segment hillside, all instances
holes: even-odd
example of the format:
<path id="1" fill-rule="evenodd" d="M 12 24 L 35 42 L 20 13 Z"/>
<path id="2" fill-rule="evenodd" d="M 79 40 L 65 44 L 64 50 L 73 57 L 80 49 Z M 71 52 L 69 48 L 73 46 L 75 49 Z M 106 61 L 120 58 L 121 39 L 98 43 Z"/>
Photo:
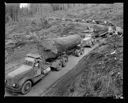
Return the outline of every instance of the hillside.
<path id="1" fill-rule="evenodd" d="M 112 4 L 87 4 L 67 6 L 69 4 L 62 5 L 62 8 L 64 5 L 66 9 L 53 11 L 50 6 L 46 6 L 44 7 L 45 9 L 40 10 L 32 16 L 27 17 L 27 16 L 20 18 L 19 21 L 11 22 L 6 23 L 5 28 L 5 36 L 6 40 L 10 39 L 22 43 L 19 48 L 17 47 L 11 48 L 7 50 L 5 49 L 7 51 L 5 55 L 5 65 L 10 64 L 14 64 L 11 62 L 17 62 L 21 60 L 25 55 L 26 54 L 31 51 L 36 51 L 35 42 L 38 39 L 51 38 L 64 35 L 70 35 L 69 32 L 72 32 L 80 34 L 81 31 L 85 29 L 82 25 L 77 25 L 72 23 L 64 22 L 62 24 L 58 21 L 57 21 L 52 24 L 48 23 L 47 18 L 47 17 L 72 18 L 72 19 L 76 18 L 87 19 L 104 20 L 112 22 L 114 24 L 123 28 L 123 4 L 121 3 L 116 3 Z M 71 76 L 72 78 L 67 79 L 63 79 L 65 80 L 61 82 L 59 82 L 59 87 L 55 86 L 56 88 L 48 92 L 48 95 L 71 96 L 115 96 L 117 97 L 122 96 L 123 92 L 122 90 L 123 84 L 123 37 L 119 37 L 114 35 L 115 36 L 109 37 L 106 40 L 106 41 L 93 51 L 87 56 L 85 56 L 75 68 L 77 69 L 81 69 L 81 72 Z M 29 41 L 33 40 L 34 42 L 32 43 Z"/>
<path id="2" fill-rule="evenodd" d="M 77 67 L 74 67 L 72 71 L 68 73 L 55 83 L 51 86 L 51 88 L 46 91 L 45 96 L 81 96 L 88 97 L 86 96 L 93 97 L 111 97 L 118 98 L 123 96 L 123 38 L 118 37 L 118 36 L 115 35 L 110 38 L 108 38 L 107 37 L 106 42 L 103 43 L 89 54 L 86 56 L 82 58 L 76 66 Z"/>

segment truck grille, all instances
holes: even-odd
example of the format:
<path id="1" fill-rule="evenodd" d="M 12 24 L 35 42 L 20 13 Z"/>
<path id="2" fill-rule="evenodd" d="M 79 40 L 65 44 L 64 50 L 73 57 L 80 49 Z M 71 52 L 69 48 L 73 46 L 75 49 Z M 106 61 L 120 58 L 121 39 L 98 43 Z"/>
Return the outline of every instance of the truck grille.
<path id="1" fill-rule="evenodd" d="M 6 83 L 8 85 L 12 86 L 13 82 L 14 83 L 12 79 L 8 79 Z"/>

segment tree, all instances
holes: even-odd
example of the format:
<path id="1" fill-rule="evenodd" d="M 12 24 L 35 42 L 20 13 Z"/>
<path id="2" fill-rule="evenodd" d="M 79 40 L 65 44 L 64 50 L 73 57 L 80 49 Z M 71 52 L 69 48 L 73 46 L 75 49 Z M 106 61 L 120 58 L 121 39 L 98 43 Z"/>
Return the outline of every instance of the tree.
<path id="1" fill-rule="evenodd" d="M 6 4 L 5 14 L 6 16 L 6 20 L 8 17 L 10 21 L 11 20 L 14 21 L 18 21 L 18 17 L 19 13 L 18 15 L 19 9 L 19 4 L 15 3 L 11 3 L 9 4 L 10 3 Z M 6 21 L 7 23 L 8 21 L 8 20 Z M 10 20 L 10 18 L 11 18 L 11 19 Z"/>

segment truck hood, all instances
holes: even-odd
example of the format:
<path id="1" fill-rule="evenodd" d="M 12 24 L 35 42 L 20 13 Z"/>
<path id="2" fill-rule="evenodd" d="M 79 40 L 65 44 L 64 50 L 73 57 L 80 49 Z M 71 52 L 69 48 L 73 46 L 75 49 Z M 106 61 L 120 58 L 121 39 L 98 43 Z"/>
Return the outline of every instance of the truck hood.
<path id="1" fill-rule="evenodd" d="M 30 66 L 25 65 L 21 65 L 19 68 L 7 74 L 7 78 L 12 78 L 19 75 L 27 73 L 28 71 L 32 69 L 32 67 Z"/>

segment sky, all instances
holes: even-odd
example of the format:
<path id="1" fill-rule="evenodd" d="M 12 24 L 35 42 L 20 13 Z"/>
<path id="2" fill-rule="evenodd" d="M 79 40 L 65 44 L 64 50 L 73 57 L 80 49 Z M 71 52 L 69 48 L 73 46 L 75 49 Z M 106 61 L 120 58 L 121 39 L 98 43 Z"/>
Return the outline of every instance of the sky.
<path id="1" fill-rule="evenodd" d="M 30 4 L 26 3 L 20 3 L 20 8 L 29 8 Z"/>

